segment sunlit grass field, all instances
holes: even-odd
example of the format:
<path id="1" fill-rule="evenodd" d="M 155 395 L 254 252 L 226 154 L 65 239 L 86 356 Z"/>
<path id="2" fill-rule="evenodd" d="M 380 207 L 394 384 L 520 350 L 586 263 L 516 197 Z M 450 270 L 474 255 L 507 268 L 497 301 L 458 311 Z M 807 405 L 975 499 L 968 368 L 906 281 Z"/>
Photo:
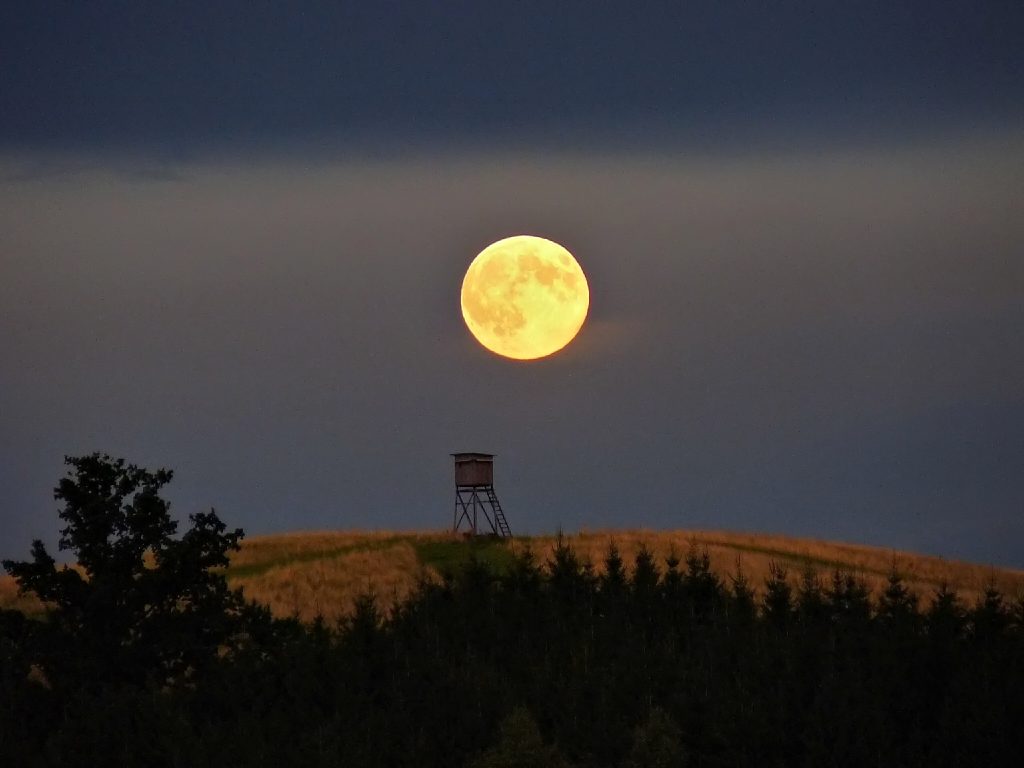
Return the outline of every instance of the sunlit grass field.
<path id="1" fill-rule="evenodd" d="M 508 543 L 487 538 L 471 541 L 447 533 L 338 531 L 250 537 L 233 557 L 227 575 L 231 585 L 242 589 L 246 596 L 268 606 L 275 615 L 312 620 L 317 614 L 332 622 L 347 616 L 358 596 L 370 592 L 385 611 L 408 594 L 421 579 L 439 579 L 444 572 L 457 571 L 474 556 L 499 575 L 510 566 L 516 554 L 530 548 L 541 565 L 549 559 L 557 537 L 553 535 L 516 538 Z M 692 549 L 708 552 L 714 571 L 727 583 L 741 571 L 755 589 L 762 586 L 773 562 L 786 569 L 794 583 L 808 567 L 815 570 L 826 584 L 835 569 L 856 573 L 877 593 L 894 567 L 924 601 L 945 581 L 971 604 L 990 583 L 1012 600 L 1024 594 L 1024 572 L 881 548 L 772 535 L 709 531 L 604 530 L 579 532 L 564 537 L 582 559 L 591 562 L 598 573 L 613 542 L 629 568 L 637 552 L 645 545 L 661 563 L 673 553 L 682 559 Z M 0 606 L 38 614 L 40 607 L 32 598 L 18 595 L 16 584 L 7 576 L 0 576 Z"/>

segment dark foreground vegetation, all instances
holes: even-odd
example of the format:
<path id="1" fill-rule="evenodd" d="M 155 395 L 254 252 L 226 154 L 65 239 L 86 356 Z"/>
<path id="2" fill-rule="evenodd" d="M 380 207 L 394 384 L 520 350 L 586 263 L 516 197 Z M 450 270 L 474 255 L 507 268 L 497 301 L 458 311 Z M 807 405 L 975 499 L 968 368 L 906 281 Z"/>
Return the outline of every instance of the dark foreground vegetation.
<path id="1" fill-rule="evenodd" d="M 740 572 L 724 584 L 711 572 L 706 555 L 696 550 L 661 563 L 643 551 L 628 568 L 612 549 L 600 577 L 564 545 L 544 564 L 523 552 L 501 576 L 473 558 L 439 584 L 427 582 L 386 617 L 368 595 L 340 626 L 275 619 L 227 588 L 222 569 L 242 532 L 228 532 L 213 512 L 196 516 L 180 538 L 159 493 L 171 473 L 151 472 L 97 455 L 69 460 L 72 470 L 56 489 L 63 506 L 62 548 L 71 551 L 86 575 L 58 567 L 39 542 L 28 561 L 3 563 L 22 585 L 47 601 L 50 611 L 42 622 L 13 611 L 0 611 L 0 765 L 172 766 L 477 766 L 992 766 L 1019 765 L 1024 753 L 1024 603 L 990 589 L 979 603 L 966 607 L 947 589 L 918 602 L 894 572 L 885 595 L 875 602 L 853 574 L 802 574 L 795 585 L 779 568 L 765 584 L 749 585 Z"/>

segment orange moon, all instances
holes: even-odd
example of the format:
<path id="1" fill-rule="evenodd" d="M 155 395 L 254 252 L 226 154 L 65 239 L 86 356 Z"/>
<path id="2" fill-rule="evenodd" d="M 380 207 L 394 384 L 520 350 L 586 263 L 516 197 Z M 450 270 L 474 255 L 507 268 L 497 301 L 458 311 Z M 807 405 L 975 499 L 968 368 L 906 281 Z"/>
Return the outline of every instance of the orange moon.
<path id="1" fill-rule="evenodd" d="M 519 235 L 496 241 L 478 254 L 468 268 L 462 284 L 461 303 L 463 317 L 471 333 L 487 349 L 501 356 L 521 360 L 530 360 L 548 356 L 563 348 L 574 339 L 585 321 L 589 307 L 589 287 L 582 268 L 570 252 L 555 242 L 537 236 Z"/>

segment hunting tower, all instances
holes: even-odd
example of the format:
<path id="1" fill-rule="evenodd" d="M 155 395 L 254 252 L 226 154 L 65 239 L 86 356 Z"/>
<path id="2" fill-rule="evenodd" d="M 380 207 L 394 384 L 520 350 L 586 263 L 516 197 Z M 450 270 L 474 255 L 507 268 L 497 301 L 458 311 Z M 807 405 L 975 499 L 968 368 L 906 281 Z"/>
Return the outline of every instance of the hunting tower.
<path id="1" fill-rule="evenodd" d="M 463 531 L 472 536 L 489 534 L 504 538 L 511 538 L 511 532 L 493 487 L 493 454 L 477 453 L 453 453 L 456 491 L 453 532 Z"/>

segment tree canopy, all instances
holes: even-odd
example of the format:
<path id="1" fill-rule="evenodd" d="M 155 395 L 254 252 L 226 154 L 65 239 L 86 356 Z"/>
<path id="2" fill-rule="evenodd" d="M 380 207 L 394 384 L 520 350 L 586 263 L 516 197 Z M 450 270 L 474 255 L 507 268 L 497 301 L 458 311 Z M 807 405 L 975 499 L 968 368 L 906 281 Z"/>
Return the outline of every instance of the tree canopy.
<path id="1" fill-rule="evenodd" d="M 260 611 L 246 604 L 239 593 L 230 590 L 223 574 L 230 551 L 237 549 L 243 531 L 229 531 L 213 510 L 189 515 L 189 529 L 176 538 L 178 525 L 160 491 L 174 477 L 170 470 L 150 471 L 98 453 L 86 456 L 65 458 L 70 470 L 55 489 L 55 498 L 64 503 L 58 514 L 65 525 L 60 532 L 59 549 L 73 555 L 73 565 L 58 566 L 41 541 L 33 541 L 30 561 L 3 561 L 4 568 L 17 579 L 21 590 L 35 593 L 47 606 L 47 621 L 39 629 L 31 660 L 51 686 L 66 687 L 116 680 L 142 682 L 150 678 L 163 684 L 185 680 L 230 648 L 244 630 L 244 619 L 254 619 Z"/>

